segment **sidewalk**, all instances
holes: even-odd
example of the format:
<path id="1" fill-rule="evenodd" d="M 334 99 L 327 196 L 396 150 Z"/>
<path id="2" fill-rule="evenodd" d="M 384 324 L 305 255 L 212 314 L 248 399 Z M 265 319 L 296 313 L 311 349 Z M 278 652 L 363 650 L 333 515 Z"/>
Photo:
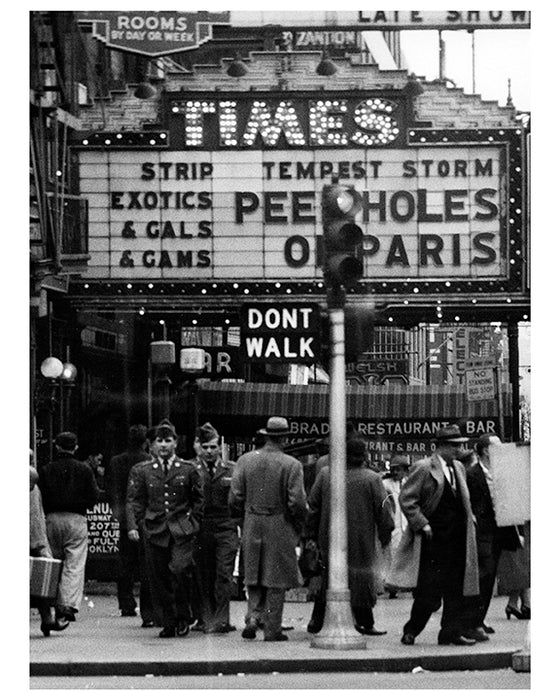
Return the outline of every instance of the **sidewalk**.
<path id="1" fill-rule="evenodd" d="M 305 630 L 313 607 L 311 602 L 288 602 L 285 606 L 283 623 L 295 628 L 287 632 L 290 641 L 281 643 L 263 643 L 261 631 L 255 640 L 245 640 L 240 637 L 246 606 L 242 601 L 232 601 L 231 620 L 238 630 L 225 635 L 208 635 L 193 631 L 185 638 L 158 639 L 159 628 L 141 629 L 141 617 L 121 618 L 114 596 L 91 594 L 85 597 L 76 621 L 66 631 L 44 638 L 39 630 L 40 618 L 34 609 L 30 615 L 30 675 L 66 676 L 121 675 L 199 675 L 288 672 L 407 672 L 419 667 L 429 671 L 482 670 L 512 667 L 512 654 L 525 648 L 528 621 L 507 620 L 504 613 L 506 598 L 494 597 L 486 622 L 496 630 L 488 641 L 469 647 L 437 646 L 440 612 L 435 614 L 413 647 L 400 644 L 402 626 L 408 617 L 411 604 L 410 594 L 400 594 L 397 599 L 380 598 L 374 611 L 376 627 L 388 630 L 387 636 L 367 637 L 367 649 L 346 651 L 315 649 L 310 646 L 312 636 Z"/>

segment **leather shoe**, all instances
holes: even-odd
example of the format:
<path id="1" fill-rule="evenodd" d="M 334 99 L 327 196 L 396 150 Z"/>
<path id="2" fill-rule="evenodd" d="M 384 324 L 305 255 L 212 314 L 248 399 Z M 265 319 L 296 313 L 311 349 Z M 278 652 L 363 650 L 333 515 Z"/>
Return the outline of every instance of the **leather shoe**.
<path id="1" fill-rule="evenodd" d="M 175 627 L 165 627 L 159 632 L 158 636 L 161 638 L 171 638 L 176 636 L 176 631 Z"/>
<path id="2" fill-rule="evenodd" d="M 64 606 L 66 607 L 61 607 L 57 609 L 56 614 L 56 618 L 63 623 L 66 621 L 70 622 L 74 622 L 76 618 L 75 617 L 75 611 L 72 607 Z"/>
<path id="3" fill-rule="evenodd" d="M 124 617 L 136 617 L 137 613 L 135 609 L 130 609 L 128 610 L 121 610 L 121 616 Z"/>
<path id="4" fill-rule="evenodd" d="M 438 644 L 441 645 L 471 646 L 476 644 L 476 640 L 468 638 L 463 635 L 457 635 L 452 637 L 447 638 L 443 637 L 438 637 Z"/>
<path id="5" fill-rule="evenodd" d="M 378 630 L 374 626 L 370 628 L 363 627 L 358 625 L 356 629 L 361 635 L 376 636 L 383 635 L 387 634 L 387 631 Z"/>
<path id="6" fill-rule="evenodd" d="M 40 627 L 41 631 L 45 637 L 49 637 L 51 631 L 63 631 L 71 624 L 67 621 L 57 620 L 52 620 L 50 621 L 41 623 Z"/>
<path id="7" fill-rule="evenodd" d="M 241 634 L 242 638 L 247 639 L 256 639 L 256 634 L 258 627 L 256 619 L 250 619 L 247 623 Z"/>
<path id="8" fill-rule="evenodd" d="M 264 636 L 264 641 L 272 642 L 281 641 L 287 641 L 289 640 L 288 636 L 280 632 L 272 636 L 268 637 Z"/>
<path id="9" fill-rule="evenodd" d="M 177 622 L 176 628 L 177 636 L 183 637 L 188 635 L 189 631 L 189 625 L 187 621 L 185 620 L 181 620 Z"/>
<path id="10" fill-rule="evenodd" d="M 486 623 L 482 623 L 482 628 L 486 634 L 494 634 L 495 632 L 494 628 L 485 624 Z"/>
<path id="11" fill-rule="evenodd" d="M 154 621 L 152 620 L 144 620 L 141 625 L 142 628 L 153 628 L 155 625 Z"/>
<path id="12" fill-rule="evenodd" d="M 236 628 L 228 623 L 222 623 L 217 625 L 216 625 L 206 629 L 204 633 L 211 634 L 225 634 L 235 630 Z"/>
<path id="13" fill-rule="evenodd" d="M 466 630 L 463 635 L 466 638 L 474 640 L 478 642 L 489 641 L 489 636 L 485 632 L 482 627 Z"/>
<path id="14" fill-rule="evenodd" d="M 311 619 L 307 626 L 307 632 L 313 634 L 317 634 L 322 628 L 322 624 L 315 620 Z"/>
<path id="15" fill-rule="evenodd" d="M 401 643 L 405 645 L 414 645 L 415 641 L 415 637 L 413 634 L 409 633 L 404 633 L 401 639 Z"/>

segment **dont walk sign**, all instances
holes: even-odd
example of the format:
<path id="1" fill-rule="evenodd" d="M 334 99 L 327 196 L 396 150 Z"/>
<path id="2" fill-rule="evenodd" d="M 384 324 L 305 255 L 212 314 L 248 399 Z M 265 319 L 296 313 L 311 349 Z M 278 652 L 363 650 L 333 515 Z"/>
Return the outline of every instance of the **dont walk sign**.
<path id="1" fill-rule="evenodd" d="M 295 303 L 289 304 L 255 304 L 243 304 L 241 311 L 241 347 L 242 355 L 247 362 L 316 364 L 320 347 L 320 310 L 318 304 Z"/>

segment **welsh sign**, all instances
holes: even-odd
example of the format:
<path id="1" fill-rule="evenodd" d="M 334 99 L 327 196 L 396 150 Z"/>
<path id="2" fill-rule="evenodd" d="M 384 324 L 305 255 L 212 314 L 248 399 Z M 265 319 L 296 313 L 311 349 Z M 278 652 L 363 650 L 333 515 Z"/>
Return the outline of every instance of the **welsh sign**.
<path id="1" fill-rule="evenodd" d="M 320 346 L 320 310 L 317 304 L 294 303 L 290 304 L 268 304 L 257 303 L 241 305 L 241 352 L 246 361 L 276 364 L 280 363 L 313 364 L 317 362 Z"/>
<path id="2" fill-rule="evenodd" d="M 362 384 L 379 385 L 390 379 L 401 378 L 406 383 L 408 382 L 409 366 L 408 360 L 403 358 L 394 359 L 386 358 L 372 358 L 365 356 L 359 357 L 358 362 L 348 363 L 346 367 L 346 380 L 353 384 Z"/>

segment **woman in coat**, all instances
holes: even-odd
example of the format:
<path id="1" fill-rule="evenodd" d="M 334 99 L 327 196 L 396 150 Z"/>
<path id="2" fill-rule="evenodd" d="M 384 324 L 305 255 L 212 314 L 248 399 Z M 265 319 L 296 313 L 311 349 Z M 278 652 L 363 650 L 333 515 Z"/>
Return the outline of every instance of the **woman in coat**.
<path id="1" fill-rule="evenodd" d="M 389 543 L 394 525 L 392 512 L 381 476 L 366 466 L 366 445 L 362 437 L 353 437 L 347 441 L 347 470 L 346 475 L 348 542 L 347 548 L 349 584 L 352 611 L 356 628 L 360 633 L 369 635 L 386 634 L 374 627 L 373 609 L 381 586 L 383 558 L 381 549 Z M 309 497 L 309 510 L 304 531 L 304 538 L 317 541 L 326 570 L 323 579 L 324 583 L 319 599 L 316 603 L 308 631 L 317 632 L 322 628 L 326 606 L 325 597 L 328 577 L 329 529 L 330 493 L 329 466 L 322 468 L 314 484 Z"/>

